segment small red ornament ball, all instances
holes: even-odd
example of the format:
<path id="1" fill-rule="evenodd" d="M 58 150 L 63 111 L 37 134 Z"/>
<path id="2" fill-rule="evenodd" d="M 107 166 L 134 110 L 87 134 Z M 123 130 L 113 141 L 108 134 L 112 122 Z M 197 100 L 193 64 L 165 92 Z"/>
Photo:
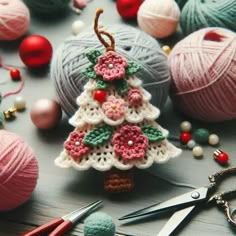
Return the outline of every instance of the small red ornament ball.
<path id="1" fill-rule="evenodd" d="M 22 61 L 26 66 L 31 67 L 39 67 L 47 65 L 50 61 L 52 57 L 53 48 L 52 47 L 51 43 L 44 37 L 40 35 L 31 35 L 27 37 L 21 42 L 21 43 L 19 47 L 19 55 Z"/>
<path id="2" fill-rule="evenodd" d="M 21 75 L 20 76 L 20 71 L 18 69 L 14 68 L 10 70 L 10 75 L 12 80 L 19 80 Z"/>
<path id="3" fill-rule="evenodd" d="M 106 96 L 106 92 L 103 90 L 96 90 L 93 95 L 95 100 L 96 100 L 101 103 L 105 101 Z"/>
<path id="4" fill-rule="evenodd" d="M 137 17 L 137 15 L 139 8 L 141 5 L 143 1 L 141 0 L 117 0 L 116 3 L 116 7 L 119 14 L 122 18 L 127 19 L 132 19 Z"/>
<path id="5" fill-rule="evenodd" d="M 51 99 L 38 99 L 33 105 L 30 110 L 30 116 L 32 121 L 37 128 L 42 129 L 49 129 L 53 128 L 60 122 L 62 115 L 62 111 L 60 105 L 55 101 Z"/>
<path id="6" fill-rule="evenodd" d="M 189 140 L 190 142 L 191 139 L 191 134 L 188 132 L 182 132 L 180 135 L 180 142 L 183 144 L 187 144 Z"/>
<path id="7" fill-rule="evenodd" d="M 215 158 L 218 163 L 224 165 L 228 163 L 229 157 L 227 153 L 223 152 L 222 152 L 218 154 Z"/>

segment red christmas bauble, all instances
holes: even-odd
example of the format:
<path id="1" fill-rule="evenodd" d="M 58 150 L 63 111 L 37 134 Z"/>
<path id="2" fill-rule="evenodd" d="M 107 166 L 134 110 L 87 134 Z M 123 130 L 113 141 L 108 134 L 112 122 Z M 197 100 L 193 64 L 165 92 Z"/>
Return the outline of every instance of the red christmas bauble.
<path id="1" fill-rule="evenodd" d="M 216 157 L 216 161 L 220 164 L 224 165 L 228 163 L 229 157 L 227 153 L 223 152 L 219 153 Z"/>
<path id="2" fill-rule="evenodd" d="M 95 100 L 96 100 L 101 103 L 104 102 L 104 101 L 106 97 L 106 92 L 103 90 L 96 90 L 93 95 Z"/>
<path id="3" fill-rule="evenodd" d="M 188 132 L 182 132 L 180 135 L 180 142 L 183 144 L 187 144 L 189 140 L 190 142 L 191 139 L 191 134 Z"/>
<path id="4" fill-rule="evenodd" d="M 52 51 L 53 51 L 51 43 L 45 37 L 38 35 L 31 35 L 27 37 L 21 42 L 19 49 L 19 55 L 24 64 L 29 67 L 39 67 L 47 65 L 50 61 L 52 57 Z"/>
<path id="5" fill-rule="evenodd" d="M 121 17 L 125 19 L 129 19 L 136 18 L 139 8 L 141 5 L 143 1 L 144 0 L 117 0 L 116 3 L 116 7 L 118 12 Z"/>

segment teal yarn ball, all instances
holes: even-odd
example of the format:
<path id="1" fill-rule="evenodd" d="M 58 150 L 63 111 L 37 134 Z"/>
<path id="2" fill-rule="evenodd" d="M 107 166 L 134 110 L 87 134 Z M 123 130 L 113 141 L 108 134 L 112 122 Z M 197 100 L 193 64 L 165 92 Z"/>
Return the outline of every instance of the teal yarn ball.
<path id="1" fill-rule="evenodd" d="M 23 0 L 32 13 L 34 13 L 41 17 L 50 16 L 50 17 L 54 16 L 59 13 L 64 12 L 68 9 L 69 9 L 69 6 L 70 0 Z"/>
<path id="2" fill-rule="evenodd" d="M 189 0 L 184 6 L 181 13 L 180 19 L 180 23 L 182 30 L 185 35 L 189 35 L 191 33 L 203 28 L 210 27 L 219 27 L 229 29 L 236 32 L 236 26 L 235 22 L 236 18 L 236 0 L 223 0 L 225 1 L 219 0 L 214 1 L 196 0 Z"/>
<path id="3" fill-rule="evenodd" d="M 208 139 L 210 134 L 208 130 L 204 128 L 198 128 L 200 129 L 196 129 L 193 134 L 193 137 L 196 142 L 200 144 L 206 144 L 208 143 Z"/>
<path id="4" fill-rule="evenodd" d="M 101 212 L 95 212 L 86 218 L 84 222 L 84 236 L 114 236 L 115 234 L 115 225 L 111 217 L 105 213 Z"/>

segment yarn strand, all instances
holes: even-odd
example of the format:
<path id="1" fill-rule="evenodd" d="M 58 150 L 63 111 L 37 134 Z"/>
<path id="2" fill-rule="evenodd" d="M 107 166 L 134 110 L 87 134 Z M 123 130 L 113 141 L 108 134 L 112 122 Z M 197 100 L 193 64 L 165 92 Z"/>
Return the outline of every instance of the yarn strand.
<path id="1" fill-rule="evenodd" d="M 101 9 L 98 9 L 95 16 L 94 25 L 94 30 L 99 40 L 104 46 L 106 49 L 106 51 L 115 51 L 115 41 L 112 35 L 109 33 L 103 30 L 99 30 L 98 22 L 99 16 L 103 13 L 103 9 L 99 8 Z M 103 35 L 107 36 L 110 40 L 110 46 L 102 36 Z"/>

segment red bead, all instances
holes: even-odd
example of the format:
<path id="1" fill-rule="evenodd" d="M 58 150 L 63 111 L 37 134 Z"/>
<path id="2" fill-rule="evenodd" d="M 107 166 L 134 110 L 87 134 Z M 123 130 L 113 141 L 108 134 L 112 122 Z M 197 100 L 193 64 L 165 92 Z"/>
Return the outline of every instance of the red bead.
<path id="1" fill-rule="evenodd" d="M 137 17 L 137 13 L 143 1 L 141 0 L 117 0 L 116 3 L 117 10 L 119 14 L 122 18 L 129 19 L 135 18 Z"/>
<path id="2" fill-rule="evenodd" d="M 229 159 L 229 157 L 227 153 L 223 152 L 222 152 L 218 154 L 217 154 L 215 158 L 218 163 L 223 165 L 227 163 Z"/>
<path id="3" fill-rule="evenodd" d="M 180 142 L 183 144 L 187 144 L 189 140 L 190 142 L 191 139 L 191 134 L 188 132 L 182 132 L 180 135 Z"/>
<path id="4" fill-rule="evenodd" d="M 96 100 L 101 103 L 105 101 L 106 96 L 106 92 L 103 90 L 96 90 L 93 95 L 95 100 Z"/>
<path id="5" fill-rule="evenodd" d="M 10 70 L 10 75 L 13 81 L 14 80 L 19 80 L 20 78 L 20 71 L 18 69 L 14 68 Z"/>

